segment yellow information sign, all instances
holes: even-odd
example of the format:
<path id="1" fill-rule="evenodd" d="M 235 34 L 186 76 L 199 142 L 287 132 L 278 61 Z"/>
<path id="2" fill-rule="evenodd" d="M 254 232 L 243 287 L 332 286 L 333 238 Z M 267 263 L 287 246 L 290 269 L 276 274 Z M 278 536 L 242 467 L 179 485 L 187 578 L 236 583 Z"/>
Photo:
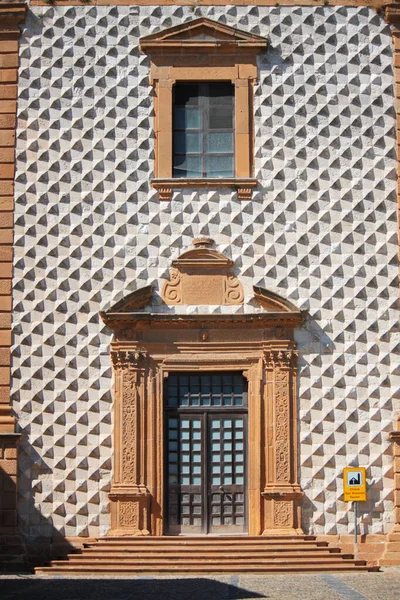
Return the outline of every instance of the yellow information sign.
<path id="1" fill-rule="evenodd" d="M 344 487 L 344 501 L 349 502 L 366 501 L 367 497 L 366 492 L 366 469 L 362 467 L 358 467 L 356 468 L 345 468 L 343 473 Z"/>

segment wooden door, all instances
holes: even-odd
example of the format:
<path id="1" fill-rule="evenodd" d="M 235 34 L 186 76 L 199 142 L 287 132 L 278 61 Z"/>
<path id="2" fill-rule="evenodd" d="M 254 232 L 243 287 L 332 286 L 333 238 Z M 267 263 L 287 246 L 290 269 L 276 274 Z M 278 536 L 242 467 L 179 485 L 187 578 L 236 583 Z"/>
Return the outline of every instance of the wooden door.
<path id="1" fill-rule="evenodd" d="M 165 432 L 165 475 L 166 479 L 165 534 L 238 534 L 247 532 L 246 506 L 247 502 L 246 477 L 247 382 L 241 373 L 178 373 L 168 376 L 165 392 L 166 423 Z"/>

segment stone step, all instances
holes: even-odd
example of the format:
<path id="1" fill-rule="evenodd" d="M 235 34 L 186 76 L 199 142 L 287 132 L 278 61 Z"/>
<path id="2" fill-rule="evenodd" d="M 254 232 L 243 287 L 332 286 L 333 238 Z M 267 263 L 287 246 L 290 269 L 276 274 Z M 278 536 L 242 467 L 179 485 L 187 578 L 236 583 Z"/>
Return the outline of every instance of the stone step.
<path id="1" fill-rule="evenodd" d="M 139 538 L 127 538 L 116 541 L 106 541 L 102 540 L 97 542 L 84 544 L 84 548 L 97 547 L 107 548 L 124 547 L 148 546 L 157 547 L 173 546 L 182 547 L 193 547 L 197 548 L 214 546 L 213 547 L 223 548 L 240 547 L 240 548 L 256 546 L 262 548 L 273 546 L 296 546 L 300 545 L 303 547 L 327 547 L 329 544 L 325 541 L 308 540 L 302 541 L 293 539 L 288 541 L 280 540 L 272 540 L 265 542 L 259 539 L 248 540 L 245 538 L 237 542 L 226 540 L 222 541 L 214 539 L 212 540 L 199 540 L 173 539 L 167 538 L 167 540 L 161 538 L 157 539 L 145 538 L 141 537 Z"/>
<path id="2" fill-rule="evenodd" d="M 181 567 L 177 564 L 175 569 L 171 569 L 171 565 L 162 566 L 134 565 L 128 567 L 120 564 L 115 566 L 97 566 L 93 565 L 85 566 L 72 565 L 45 567 L 35 569 L 37 574 L 56 574 L 60 573 L 77 575 L 90 573 L 129 574 L 135 573 L 140 574 L 158 574 L 162 575 L 171 574 L 202 574 L 219 573 L 223 574 L 252 573 L 290 573 L 297 572 L 301 573 L 355 571 L 375 571 L 380 570 L 376 567 L 369 567 L 364 564 L 355 564 L 342 561 L 342 563 L 334 564 L 314 564 L 306 563 L 302 565 L 289 564 L 263 565 L 258 566 L 250 565 L 246 565 L 242 568 L 237 565 L 207 565 L 206 569 L 202 570 L 199 566 Z"/>
<path id="3" fill-rule="evenodd" d="M 282 556 L 265 556 L 244 560 L 239 556 L 236 557 L 232 556 L 215 556 L 196 558 L 187 558 L 183 556 L 178 557 L 180 562 L 177 563 L 176 557 L 167 557 L 156 555 L 151 557 L 146 556 L 124 557 L 116 557 L 112 560 L 102 557 L 86 557 L 80 560 L 75 557 L 70 557 L 67 564 L 76 565 L 118 565 L 122 564 L 129 565 L 171 565 L 174 569 L 178 563 L 181 568 L 181 566 L 200 565 L 215 565 L 234 564 L 243 565 L 247 562 L 253 565 L 262 564 L 274 564 L 275 562 L 282 563 Z M 334 564 L 343 562 L 343 559 L 351 562 L 356 563 L 352 554 L 344 554 L 336 558 L 328 556 L 314 556 L 312 559 L 314 563 L 325 563 Z M 285 557 L 285 563 L 303 564 L 309 564 L 309 558 L 298 556 Z M 60 560 L 54 560 L 51 564 L 55 566 L 63 566 L 67 562 Z M 356 564 L 364 564 L 363 560 Z"/>
<path id="4" fill-rule="evenodd" d="M 179 574 L 293 572 L 369 570 L 364 560 L 356 560 L 351 553 L 342 553 L 338 547 L 329 547 L 327 541 L 317 542 L 313 536 L 293 536 L 288 539 L 283 536 L 266 539 L 262 537 L 216 537 L 210 538 L 181 536 L 177 537 L 133 537 L 101 538 L 95 542 L 85 544 L 81 554 L 70 554 L 67 561 L 53 561 L 50 567 L 36 569 L 36 573 L 68 573 L 72 574 L 97 573 Z"/>
<path id="5" fill-rule="evenodd" d="M 123 547 L 105 551 L 101 548 L 93 547 L 85 549 L 85 555 L 99 555 L 107 557 L 124 556 L 131 554 L 137 555 L 142 554 L 147 556 L 152 554 L 159 555 L 187 556 L 190 555 L 203 556 L 207 554 L 212 554 L 217 557 L 221 555 L 220 549 L 210 548 L 188 548 L 166 547 L 159 549 L 150 546 L 144 547 L 139 546 L 136 548 L 125 548 Z M 303 548 L 300 546 L 293 547 L 249 548 L 241 548 L 237 553 L 241 556 L 249 557 L 253 556 L 257 557 L 261 553 L 271 555 L 285 555 L 297 553 L 311 555 L 331 554 L 340 553 L 340 548 L 318 547 Z M 236 551 L 230 548 L 230 554 Z M 229 551 L 225 548 L 224 552 Z"/>
<path id="6" fill-rule="evenodd" d="M 115 542 L 128 541 L 134 542 L 141 541 L 152 543 L 157 542 L 165 543 L 186 541 L 184 542 L 207 543 L 214 543 L 218 542 L 222 543 L 247 542 L 261 542 L 270 541 L 274 542 L 281 541 L 287 542 L 293 540 L 298 542 L 309 541 L 309 542 L 316 541 L 316 536 L 296 535 L 256 536 L 249 536 L 245 535 L 212 536 L 214 535 L 199 535 L 153 536 L 114 536 L 98 538 L 93 542 L 111 543 Z"/>

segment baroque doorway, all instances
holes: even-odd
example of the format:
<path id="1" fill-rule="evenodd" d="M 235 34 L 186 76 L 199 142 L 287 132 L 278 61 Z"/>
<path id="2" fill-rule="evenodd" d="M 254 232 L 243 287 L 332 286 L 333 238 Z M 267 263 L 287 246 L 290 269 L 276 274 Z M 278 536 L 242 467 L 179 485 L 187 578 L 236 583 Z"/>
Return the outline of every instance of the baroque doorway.
<path id="1" fill-rule="evenodd" d="M 162 291 L 163 307 L 151 285 L 137 290 L 100 315 L 114 334 L 111 350 L 115 387 L 113 484 L 110 492 L 111 528 L 108 535 L 250 534 L 263 535 L 301 534 L 301 490 L 298 482 L 297 413 L 296 393 L 297 355 L 294 331 L 306 316 L 292 304 L 274 293 L 259 287 L 253 287 L 253 304 L 248 312 L 230 308 L 244 303 L 245 294 L 241 282 L 232 272 L 232 261 L 221 253 L 208 247 L 213 240 L 194 240 L 195 248 L 185 252 L 172 262 L 171 277 L 165 281 Z M 223 306 L 222 312 L 185 310 L 185 306 L 195 306 L 200 298 L 202 305 Z"/>
<path id="2" fill-rule="evenodd" d="M 203 372 L 199 373 L 173 373 L 166 379 L 164 396 L 165 402 L 165 479 L 166 485 L 165 502 L 166 523 L 165 534 L 241 534 L 247 532 L 247 486 L 246 469 L 247 447 L 247 381 L 240 372 Z"/>

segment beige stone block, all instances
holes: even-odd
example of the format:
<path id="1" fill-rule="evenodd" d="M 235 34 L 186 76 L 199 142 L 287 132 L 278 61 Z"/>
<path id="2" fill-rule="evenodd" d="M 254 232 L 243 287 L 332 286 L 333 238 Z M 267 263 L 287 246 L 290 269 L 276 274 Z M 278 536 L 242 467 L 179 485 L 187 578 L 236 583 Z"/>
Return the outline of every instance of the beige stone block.
<path id="1" fill-rule="evenodd" d="M 0 279 L 0 295 L 4 296 L 7 295 L 11 295 L 11 279 Z M 8 265 L 11 263 L 5 263 Z"/>
<path id="2" fill-rule="evenodd" d="M 4 460 L 0 460 L 0 469 L 1 469 L 8 475 L 16 475 L 17 473 L 17 461 L 15 460 L 10 460 L 2 459 Z"/>
<path id="3" fill-rule="evenodd" d="M 0 180 L 0 196 L 13 196 L 14 188 L 14 181 L 12 180 Z"/>
<path id="4" fill-rule="evenodd" d="M 17 449 L 14 445 L 14 447 L 11 447 L 5 448 L 4 458 L 7 459 L 17 459 L 18 451 L 17 453 Z"/>
<path id="5" fill-rule="evenodd" d="M 0 433 L 13 433 L 15 430 L 15 418 L 10 416 L 0 416 Z"/>
<path id="6" fill-rule="evenodd" d="M 18 56 L 18 43 L 17 39 L 7 39 L 1 40 L 0 38 L 0 53 L 15 53 L 15 56 Z"/>
<path id="7" fill-rule="evenodd" d="M 0 348 L 0 366 L 9 366 L 10 364 L 10 350 L 7 348 Z"/>
<path id="8" fill-rule="evenodd" d="M 0 296 L 0 311 L 11 311 L 12 305 L 12 300 L 11 296 Z"/>
<path id="9" fill-rule="evenodd" d="M 14 201 L 13 197 L 9 196 L 10 197 L 4 196 L 0 196 L 0 212 L 3 211 L 12 211 L 14 207 Z"/>
<path id="10" fill-rule="evenodd" d="M 0 244 L 12 244 L 13 240 L 13 236 L 14 232 L 13 229 L 0 229 Z"/>
<path id="11" fill-rule="evenodd" d="M 10 390 L 9 386 L 0 386 L 0 405 L 9 405 L 10 401 Z"/>
<path id="12" fill-rule="evenodd" d="M 15 151 L 14 147 L 9 147 L 11 148 L 0 148 L 0 163 L 14 163 L 15 157 Z M 1 119 L 1 114 L 0 116 L 0 121 Z"/>
<path id="13" fill-rule="evenodd" d="M 14 222 L 13 212 L 9 211 L 11 212 L 0 212 L 0 228 L 13 228 Z"/>
<path id="14" fill-rule="evenodd" d="M 18 77 L 18 73 L 17 69 L 0 69 L 0 83 L 12 83 L 16 82 Z"/>
<path id="15" fill-rule="evenodd" d="M 7 279 L 11 280 L 12 276 L 12 263 L 8 262 L 6 263 L 0 263 L 0 281 L 1 283 L 2 278 L 3 280 L 7 280 Z M 11 294 L 11 287 L 10 285 L 10 290 L 3 293 L 6 294 Z M 8 287 L 6 288 L 5 284 L 0 284 L 3 287 L 0 289 L 8 289 Z M 2 293 L 1 291 L 0 294 Z"/>
<path id="16" fill-rule="evenodd" d="M 253 79 L 257 78 L 257 68 L 256 64 L 252 64 L 248 63 L 250 64 L 239 64 L 239 78 L 248 80 L 249 79 Z"/>
<path id="17" fill-rule="evenodd" d="M 15 143 L 15 131 L 10 129 L 11 130 L 0 130 L 0 146 L 10 146 L 14 147 Z"/>
<path id="18" fill-rule="evenodd" d="M 15 167 L 14 163 L 0 163 L 0 179 L 11 179 L 14 177 Z"/>
<path id="19" fill-rule="evenodd" d="M 0 246 L 0 262 L 12 262 L 13 256 L 13 250 L 12 246 Z"/>
<path id="20" fill-rule="evenodd" d="M 0 329 L 11 329 L 11 313 L 7 312 L 8 313 L 0 313 Z M 12 267 L 12 263 L 10 263 L 11 268 Z"/>
<path id="21" fill-rule="evenodd" d="M 0 100 L 4 100 L 15 99 L 17 98 L 17 85 L 9 84 L 11 85 L 6 84 L 8 85 L 0 85 Z"/>
<path id="22" fill-rule="evenodd" d="M 15 128 L 16 122 L 16 115 L 14 114 L 0 114 L 0 129 L 10 129 Z M 1 60 L 1 56 L 0 54 L 0 58 Z"/>
<path id="23" fill-rule="evenodd" d="M 17 68 L 18 66 L 18 54 L 16 53 L 12 53 L 2 54 L 0 48 L 0 69 L 9 69 L 14 67 Z"/>
<path id="24" fill-rule="evenodd" d="M 388 548 L 388 552 L 399 552 L 400 554 L 400 542 L 389 542 L 388 545 L 387 550 Z"/>
<path id="25" fill-rule="evenodd" d="M 10 346 L 11 344 L 11 330 L 0 330 L 0 346 Z M 4 385 L 5 383 L 1 381 L 0 380 L 0 385 Z"/>
<path id="26" fill-rule="evenodd" d="M 250 170 L 250 156 L 249 152 L 250 138 L 249 134 L 242 134 L 238 133 L 235 137 L 237 151 L 235 157 L 236 171 L 235 173 L 236 177 L 248 177 L 251 175 Z"/>
<path id="27" fill-rule="evenodd" d="M 6 113 L 10 113 L 11 114 L 16 113 L 16 101 L 14 100 L 4 100 L 0 99 L 0 114 Z"/>

